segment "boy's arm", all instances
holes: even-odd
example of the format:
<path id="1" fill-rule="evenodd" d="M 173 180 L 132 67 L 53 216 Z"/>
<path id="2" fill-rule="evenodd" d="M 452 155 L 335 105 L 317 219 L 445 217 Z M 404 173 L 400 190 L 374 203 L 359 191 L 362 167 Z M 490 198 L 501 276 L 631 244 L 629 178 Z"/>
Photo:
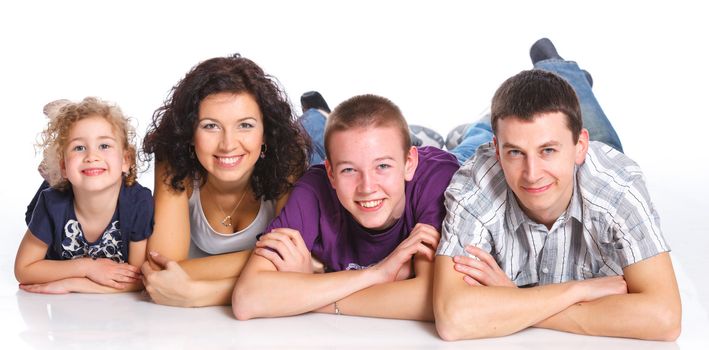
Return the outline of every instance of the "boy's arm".
<path id="1" fill-rule="evenodd" d="M 575 304 L 556 315 L 537 324 L 537 327 L 554 329 L 581 334 L 635 338 L 639 339 L 673 341 L 678 337 L 681 331 L 681 306 L 679 293 L 669 253 L 665 252 L 628 266 L 624 270 L 624 275 L 628 288 L 628 294 L 620 295 L 612 295 L 588 302 Z"/>
<path id="2" fill-rule="evenodd" d="M 117 289 L 124 287 L 121 283 L 130 283 L 139 279 L 139 269 L 129 264 L 120 264 L 107 259 L 100 259 L 94 260 L 87 258 L 68 260 L 46 260 L 47 245 L 27 230 L 19 247 L 15 262 L 15 275 L 20 284 L 37 284 L 55 281 L 73 277 L 86 277 L 100 284 Z"/>
<path id="3" fill-rule="evenodd" d="M 413 260 L 414 264 L 415 277 L 408 279 L 375 285 L 357 292 L 337 301 L 338 308 L 341 314 L 346 315 L 427 321 L 433 321 L 432 296 L 433 270 L 433 262 L 430 258 L 417 253 Z M 316 311 L 327 313 L 335 313 L 334 306 L 330 304 Z"/>
<path id="4" fill-rule="evenodd" d="M 269 256 L 275 260 L 275 254 L 260 255 L 257 250 L 250 258 L 237 282 L 232 300 L 232 305 L 235 316 L 241 320 L 259 317 L 273 317 L 294 315 L 316 310 L 340 300 L 351 294 L 371 286 L 396 280 L 400 272 L 416 253 L 422 253 L 430 259 L 434 253 L 431 247 L 436 245 L 435 239 L 425 230 L 421 230 L 416 234 L 412 234 L 405 240 L 388 256 L 380 262 L 368 269 L 343 271 L 322 274 L 282 271 L 277 271 L 276 265 L 264 256 Z M 290 243 L 283 244 L 291 239 L 274 239 L 268 239 L 279 246 L 268 247 L 275 250 L 294 248 Z M 277 236 L 280 232 L 270 232 L 271 237 Z M 288 233 L 284 231 L 279 234 L 284 236 Z"/>
<path id="5" fill-rule="evenodd" d="M 528 288 L 521 288 L 502 286 L 470 286 L 464 280 L 465 275 L 455 270 L 453 258 L 446 256 L 437 256 L 435 263 L 433 299 L 433 306 L 438 333 L 444 340 L 455 340 L 503 336 L 511 334 L 534 325 L 564 310 L 574 303 L 593 300 L 603 296 L 626 293 L 626 287 L 622 277 L 608 277 Z"/>

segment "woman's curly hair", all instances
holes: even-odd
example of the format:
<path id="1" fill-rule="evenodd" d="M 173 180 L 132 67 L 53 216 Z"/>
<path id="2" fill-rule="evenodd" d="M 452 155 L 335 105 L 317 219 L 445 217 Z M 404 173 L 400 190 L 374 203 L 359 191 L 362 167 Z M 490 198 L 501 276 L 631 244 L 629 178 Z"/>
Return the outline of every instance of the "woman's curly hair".
<path id="1" fill-rule="evenodd" d="M 185 191 L 184 180 L 199 180 L 203 184 L 206 179 L 207 171 L 194 155 L 192 145 L 198 118 L 199 104 L 209 95 L 225 92 L 232 93 L 248 93 L 254 97 L 263 115 L 264 123 L 265 157 L 258 159 L 250 181 L 251 187 L 258 198 L 263 197 L 267 200 L 278 198 L 292 186 L 291 182 L 300 177 L 307 168 L 311 147 L 310 139 L 296 120 L 287 97 L 274 78 L 265 74 L 263 70 L 251 60 L 241 57 L 238 53 L 228 57 L 217 57 L 205 61 L 192 68 L 181 81 L 174 86 L 164 104 L 154 112 L 152 122 L 143 142 L 143 155 L 148 161 L 153 153 L 157 162 L 166 162 L 166 177 L 162 180 L 177 192 Z"/>
<path id="2" fill-rule="evenodd" d="M 61 108 L 55 108 L 46 115 L 50 118 L 48 126 L 41 134 L 41 139 L 37 146 L 43 153 L 43 159 L 39 170 L 45 174 L 48 182 L 52 187 L 63 191 L 70 187 L 70 182 L 61 175 L 61 165 L 64 160 L 64 152 L 67 146 L 70 131 L 76 122 L 91 117 L 101 117 L 111 124 L 112 128 L 122 145 L 123 151 L 127 152 L 130 165 L 128 173 L 124 175 L 125 185 L 130 186 L 136 182 L 137 172 L 135 138 L 136 134 L 133 126 L 117 105 L 106 102 L 94 97 L 87 97 L 80 102 L 74 103 L 63 99 Z"/>

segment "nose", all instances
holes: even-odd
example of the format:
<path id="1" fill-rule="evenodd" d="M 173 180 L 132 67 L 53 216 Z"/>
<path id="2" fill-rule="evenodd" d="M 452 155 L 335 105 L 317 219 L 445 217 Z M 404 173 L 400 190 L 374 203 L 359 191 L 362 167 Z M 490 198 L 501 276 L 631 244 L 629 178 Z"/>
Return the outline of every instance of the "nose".
<path id="1" fill-rule="evenodd" d="M 357 189 L 362 194 L 367 194 L 372 193 L 376 191 L 376 187 L 375 182 L 373 177 L 370 173 L 366 171 L 361 171 L 360 176 L 359 183 Z"/>
<path id="2" fill-rule="evenodd" d="M 98 151 L 92 147 L 88 147 L 87 150 L 86 155 L 84 159 L 84 162 L 89 163 L 99 160 Z"/>
<path id="3" fill-rule="evenodd" d="M 542 176 L 540 160 L 533 156 L 528 156 L 525 162 L 524 176 L 526 181 L 531 184 L 535 183 L 540 180 Z"/>
<path id="4" fill-rule="evenodd" d="M 222 132 L 220 143 L 219 145 L 222 151 L 229 152 L 236 148 L 237 142 L 238 144 L 238 139 L 236 133 L 232 131 L 227 129 Z"/>

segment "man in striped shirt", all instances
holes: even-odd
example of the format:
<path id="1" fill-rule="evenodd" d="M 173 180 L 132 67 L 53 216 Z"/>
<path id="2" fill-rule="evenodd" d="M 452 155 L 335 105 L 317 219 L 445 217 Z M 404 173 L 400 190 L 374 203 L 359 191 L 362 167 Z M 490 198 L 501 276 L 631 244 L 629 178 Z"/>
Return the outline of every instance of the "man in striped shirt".
<path id="1" fill-rule="evenodd" d="M 548 39 L 542 39 L 531 48 L 536 69 L 519 73 L 503 83 L 493 98 L 491 110 L 493 142 L 478 148 L 475 156 L 463 165 L 453 178 L 446 192 L 446 217 L 435 263 L 434 311 L 438 333 L 447 340 L 503 336 L 530 327 L 546 328 L 582 334 L 674 341 L 679 335 L 681 327 L 681 304 L 667 245 L 661 233 L 658 216 L 650 200 L 642 174 L 637 164 L 613 147 L 620 148 L 620 143 L 590 91 L 589 81 L 575 63 L 561 59 Z M 589 132 L 583 124 L 594 127 L 591 139 L 606 137 L 610 142 L 589 141 Z"/>

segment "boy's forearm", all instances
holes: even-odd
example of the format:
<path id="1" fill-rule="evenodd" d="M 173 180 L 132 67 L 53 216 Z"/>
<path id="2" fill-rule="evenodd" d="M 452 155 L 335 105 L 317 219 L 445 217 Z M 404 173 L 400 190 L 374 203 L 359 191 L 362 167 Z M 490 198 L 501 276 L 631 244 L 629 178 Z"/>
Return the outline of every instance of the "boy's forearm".
<path id="1" fill-rule="evenodd" d="M 235 277 L 216 280 L 209 280 L 193 281 L 194 285 L 185 303 L 177 306 L 192 307 L 219 306 L 230 305 L 235 283 L 238 278 Z"/>
<path id="2" fill-rule="evenodd" d="M 417 256 L 415 264 L 416 277 L 405 280 L 379 284 L 367 288 L 354 293 L 337 302 L 339 311 L 344 315 L 348 315 L 426 321 L 433 321 L 432 293 L 433 275 L 433 263 Z M 318 312 L 334 313 L 334 307 L 326 307 Z"/>
<path id="3" fill-rule="evenodd" d="M 235 316 L 242 320 L 261 317 L 275 317 L 297 315 L 315 310 L 342 299 L 355 292 L 381 282 L 368 270 L 343 271 L 321 274 L 309 274 L 292 272 L 262 271 L 242 274 L 236 285 L 232 301 Z"/>

